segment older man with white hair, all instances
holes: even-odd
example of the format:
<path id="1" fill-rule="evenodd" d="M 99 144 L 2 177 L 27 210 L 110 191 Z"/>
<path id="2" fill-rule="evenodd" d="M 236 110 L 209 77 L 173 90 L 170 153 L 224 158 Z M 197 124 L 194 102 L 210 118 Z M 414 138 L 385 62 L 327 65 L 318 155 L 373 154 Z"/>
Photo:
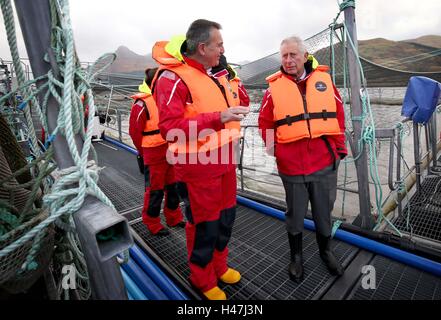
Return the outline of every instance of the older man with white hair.
<path id="1" fill-rule="evenodd" d="M 347 155 L 345 140 L 344 110 L 340 96 L 327 72 L 329 68 L 325 66 L 314 66 L 303 41 L 299 37 L 293 36 L 283 40 L 280 47 L 281 65 L 280 70 L 267 78 L 269 87 L 264 96 L 259 117 L 259 126 L 263 138 L 269 151 L 274 151 L 280 176 L 284 185 L 286 196 L 286 224 L 291 254 L 291 262 L 288 269 L 290 278 L 299 283 L 303 278 L 302 235 L 304 218 L 310 201 L 312 214 L 315 224 L 320 256 L 332 274 L 340 276 L 345 272 L 330 248 L 331 228 L 331 214 L 336 196 L 337 172 L 339 161 Z M 270 141 L 274 141 L 274 145 L 270 145 Z"/>

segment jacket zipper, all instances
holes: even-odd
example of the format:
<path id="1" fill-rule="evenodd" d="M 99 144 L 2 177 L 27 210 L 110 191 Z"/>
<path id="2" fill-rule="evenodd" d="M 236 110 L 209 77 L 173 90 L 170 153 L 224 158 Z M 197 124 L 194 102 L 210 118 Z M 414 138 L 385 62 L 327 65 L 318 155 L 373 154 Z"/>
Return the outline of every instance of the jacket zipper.
<path id="1" fill-rule="evenodd" d="M 227 104 L 228 108 L 230 108 L 230 106 L 227 98 L 225 89 L 223 85 L 221 84 L 220 83 L 216 78 L 210 76 L 210 77 L 216 84 L 221 91 L 222 94 Z"/>

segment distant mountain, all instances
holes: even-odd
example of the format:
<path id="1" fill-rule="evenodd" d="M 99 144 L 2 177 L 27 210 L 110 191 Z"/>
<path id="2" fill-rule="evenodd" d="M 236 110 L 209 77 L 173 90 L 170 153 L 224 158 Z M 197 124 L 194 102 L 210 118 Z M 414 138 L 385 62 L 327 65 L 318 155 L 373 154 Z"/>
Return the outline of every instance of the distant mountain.
<path id="1" fill-rule="evenodd" d="M 117 56 L 116 60 L 108 70 L 108 72 L 113 73 L 143 73 L 146 68 L 156 67 L 157 65 L 151 56 L 151 54 L 145 55 L 139 55 L 133 52 L 125 46 L 119 46 L 115 53 Z"/>
<path id="2" fill-rule="evenodd" d="M 378 38 L 367 40 L 359 41 L 359 52 L 362 57 L 375 63 L 388 67 L 400 70 L 420 72 L 441 71 L 441 55 L 432 52 L 441 46 L 441 36 L 425 36 L 417 39 L 398 41 L 393 41 L 382 38 Z M 437 47 L 439 42 L 440 46 Z"/>
<path id="3" fill-rule="evenodd" d="M 406 71 L 425 72 L 437 72 L 441 71 L 441 55 L 435 55 L 431 53 L 441 47 L 441 36 L 437 35 L 427 35 L 418 38 L 400 41 L 393 41 L 382 38 L 378 38 L 359 41 L 359 52 L 362 57 L 375 63 L 392 68 Z M 133 52 L 125 46 L 120 46 L 116 51 L 117 58 L 108 71 L 112 73 L 120 73 L 143 74 L 145 69 L 157 66 L 156 62 L 152 59 L 151 54 L 145 55 L 139 55 Z M 323 49 L 316 53 L 320 55 L 320 51 L 327 53 L 328 49 Z M 242 61 L 238 64 L 242 65 L 249 61 Z M 330 59 L 324 59 L 325 62 Z"/>
<path id="4" fill-rule="evenodd" d="M 437 35 L 427 35 L 415 39 L 409 40 L 404 40 L 407 42 L 411 42 L 424 45 L 435 48 L 441 48 L 441 36 Z"/>

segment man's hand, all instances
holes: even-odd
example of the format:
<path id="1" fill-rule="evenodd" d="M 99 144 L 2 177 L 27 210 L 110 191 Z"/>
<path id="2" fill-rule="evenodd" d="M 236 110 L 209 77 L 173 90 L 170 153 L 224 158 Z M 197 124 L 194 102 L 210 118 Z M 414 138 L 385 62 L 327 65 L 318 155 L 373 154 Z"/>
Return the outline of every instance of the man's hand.
<path id="1" fill-rule="evenodd" d="M 227 123 L 231 121 L 241 121 L 244 117 L 244 115 L 248 114 L 251 108 L 247 107 L 239 106 L 237 107 L 233 107 L 229 108 L 221 113 L 221 122 L 223 123 Z"/>

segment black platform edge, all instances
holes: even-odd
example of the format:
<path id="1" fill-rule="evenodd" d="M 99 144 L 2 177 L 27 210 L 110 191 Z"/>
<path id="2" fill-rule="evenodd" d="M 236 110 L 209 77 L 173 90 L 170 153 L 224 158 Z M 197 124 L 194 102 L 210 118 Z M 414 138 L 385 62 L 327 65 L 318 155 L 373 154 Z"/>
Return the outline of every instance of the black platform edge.
<path id="1" fill-rule="evenodd" d="M 328 291 L 322 296 L 321 300 L 342 300 L 346 299 L 348 295 L 354 287 L 359 279 L 361 274 L 362 267 L 369 264 L 375 256 L 372 252 L 361 250 L 345 271 L 344 275 L 340 277 Z"/>

